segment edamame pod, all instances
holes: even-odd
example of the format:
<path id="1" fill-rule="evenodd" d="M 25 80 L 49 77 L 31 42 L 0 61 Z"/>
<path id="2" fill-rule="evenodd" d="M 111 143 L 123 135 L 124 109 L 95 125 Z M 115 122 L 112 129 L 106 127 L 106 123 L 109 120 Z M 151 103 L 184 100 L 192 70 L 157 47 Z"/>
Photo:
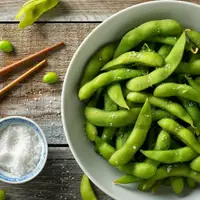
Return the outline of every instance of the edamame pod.
<path id="1" fill-rule="evenodd" d="M 187 178 L 187 182 L 189 187 L 192 188 L 196 188 L 197 186 L 197 182 L 194 180 L 190 178 Z"/>
<path id="2" fill-rule="evenodd" d="M 196 31 L 187 29 L 186 32 L 190 40 L 199 48 L 200 48 L 200 34 L 197 32 Z"/>
<path id="3" fill-rule="evenodd" d="M 192 62 L 181 62 L 180 64 L 175 71 L 175 73 L 184 74 L 196 75 L 200 75 L 200 60 L 196 60 Z"/>
<path id="4" fill-rule="evenodd" d="M 146 181 L 142 182 L 139 186 L 142 191 L 144 191 L 148 190 L 154 185 L 156 181 L 164 179 L 170 177 L 178 176 L 183 177 L 188 177 L 193 179 L 198 182 L 200 182 L 200 173 L 194 171 L 190 169 L 187 165 L 183 164 L 176 164 L 174 165 L 166 165 L 159 167 L 154 176 Z"/>
<path id="5" fill-rule="evenodd" d="M 122 39 L 116 51 L 114 56 L 115 58 L 126 52 L 135 47 L 143 41 L 147 39 L 148 38 L 158 35 L 166 36 L 165 35 L 171 36 L 175 36 L 180 35 L 182 31 L 182 27 L 177 21 L 169 19 L 164 19 L 166 20 L 162 20 L 150 21 L 145 23 L 132 30 L 125 34 L 125 35 Z"/>
<path id="6" fill-rule="evenodd" d="M 113 154 L 109 160 L 110 164 L 117 166 L 122 165 L 123 165 L 129 162 L 136 152 L 137 152 L 144 142 L 146 137 L 152 121 L 151 114 L 151 107 L 147 99 L 140 112 L 132 132 L 130 135 L 128 139 L 122 148 L 118 150 Z"/>
<path id="7" fill-rule="evenodd" d="M 193 133 L 191 132 L 186 128 L 185 128 L 178 123 L 172 119 L 166 118 L 165 118 L 158 121 L 158 125 L 165 130 L 179 138 L 181 141 L 190 147 L 195 151 L 200 154 L 200 144 L 196 138 L 195 137 Z"/>
<path id="8" fill-rule="evenodd" d="M 88 121 L 86 121 L 85 129 L 87 136 L 90 141 L 95 141 L 96 136 L 98 136 L 98 131 L 96 127 Z"/>
<path id="9" fill-rule="evenodd" d="M 150 73 L 146 75 L 140 76 L 136 78 L 132 78 L 132 79 L 128 81 L 126 85 L 129 90 L 134 91 L 141 91 L 150 87 L 165 80 L 166 79 L 173 73 L 180 63 L 182 59 L 186 42 L 186 38 L 185 33 L 183 33 L 169 54 L 166 58 L 164 67 L 155 69 L 155 70 Z"/>
<path id="10" fill-rule="evenodd" d="M 157 36 L 150 38 L 146 41 L 157 42 L 155 43 L 160 43 L 173 46 L 175 45 L 178 39 L 177 37 L 171 37 L 173 36 L 169 37 L 171 36 L 165 37 L 160 36 Z M 186 43 L 185 49 L 192 51 L 193 51 L 194 45 L 191 43 Z"/>
<path id="11" fill-rule="evenodd" d="M 142 108 L 135 108 L 128 110 L 130 111 L 126 110 L 111 111 L 109 112 L 95 108 L 91 107 L 86 107 L 85 109 L 85 113 L 86 119 L 96 126 L 113 127 L 120 127 L 125 126 L 129 124 L 131 124 L 135 122 L 139 113 L 141 109 Z"/>
<path id="12" fill-rule="evenodd" d="M 180 99 L 183 105 L 187 111 L 190 115 L 194 123 L 195 128 L 195 132 L 198 136 L 200 133 L 200 111 L 198 106 L 197 103 L 194 102 L 186 99 Z"/>
<path id="13" fill-rule="evenodd" d="M 160 109 L 154 109 L 156 110 L 152 110 L 152 121 L 157 121 L 163 118 L 170 118 L 174 119 L 175 117 L 175 116 L 168 112 L 164 110 Z"/>
<path id="14" fill-rule="evenodd" d="M 125 100 L 122 92 L 121 85 L 119 83 L 115 83 L 111 85 L 110 85 L 107 90 L 107 92 L 110 98 L 119 106 L 123 108 L 125 108 L 129 110 L 129 108 Z"/>
<path id="15" fill-rule="evenodd" d="M 122 148 L 123 146 L 123 138 L 125 130 L 125 127 L 121 127 L 121 129 L 120 127 L 116 134 L 116 150 L 118 150 Z"/>
<path id="16" fill-rule="evenodd" d="M 5 200 L 6 198 L 6 194 L 5 190 L 1 189 L 0 190 L 0 200 Z"/>
<path id="17" fill-rule="evenodd" d="M 200 172 L 200 156 L 196 157 L 190 164 L 190 167 L 192 170 Z"/>
<path id="18" fill-rule="evenodd" d="M 185 76 L 185 77 L 190 85 L 192 87 L 196 90 L 200 91 L 200 85 L 190 77 L 186 75 Z"/>
<path id="19" fill-rule="evenodd" d="M 168 45 L 164 44 L 166 45 L 162 45 L 159 50 L 158 53 L 158 54 L 164 58 L 165 59 L 169 54 L 172 48 L 173 47 Z"/>
<path id="20" fill-rule="evenodd" d="M 183 162 L 191 161 L 192 160 L 199 155 L 191 148 L 189 147 L 184 147 L 182 148 L 171 150 L 141 150 L 142 153 L 147 157 L 151 159 L 162 163 L 169 164 Z"/>
<path id="21" fill-rule="evenodd" d="M 90 183 L 90 181 L 88 177 L 84 174 L 81 180 L 80 191 L 82 199 L 83 200 L 97 200 L 97 199 Z"/>
<path id="22" fill-rule="evenodd" d="M 137 182 L 141 180 L 142 179 L 131 175 L 124 175 L 120 177 L 114 181 L 114 184 L 126 184 L 133 183 Z"/>
<path id="23" fill-rule="evenodd" d="M 163 109 L 174 115 L 179 118 L 188 123 L 192 126 L 193 126 L 193 122 L 190 116 L 184 108 L 179 104 L 163 98 L 154 97 L 154 96 L 147 93 L 141 92 L 132 92 L 128 94 L 127 97 L 128 100 L 137 103 L 144 103 L 146 99 L 148 99 L 150 103 L 156 107 L 162 108 Z"/>
<path id="24" fill-rule="evenodd" d="M 163 83 L 155 88 L 154 93 L 153 93 L 155 97 L 167 97 L 176 96 L 181 97 L 185 99 L 188 99 L 195 102 L 200 103 L 200 92 L 192 88 L 192 87 L 185 84 L 171 83 Z"/>
<path id="25" fill-rule="evenodd" d="M 171 185 L 171 186 L 173 190 L 176 194 L 179 194 L 183 191 L 184 187 L 184 179 L 181 177 L 170 177 Z"/>
<path id="26" fill-rule="evenodd" d="M 112 140 L 114 135 L 115 135 L 116 131 L 116 128 L 112 127 L 105 127 L 103 130 L 101 138 L 105 141 L 109 143 L 111 143 Z M 107 111 L 117 111 L 118 107 L 112 100 L 106 92 L 104 95 L 104 110 Z"/>
<path id="27" fill-rule="evenodd" d="M 152 67 L 161 67 L 164 65 L 164 61 L 162 57 L 158 54 L 155 52 L 151 51 L 147 51 L 137 52 L 133 51 L 131 52 L 127 52 L 112 60 L 103 66 L 102 70 L 110 70 L 118 68 L 119 65 L 123 66 L 124 65 L 128 65 L 134 63 L 143 64 L 141 65 Z"/>
<path id="28" fill-rule="evenodd" d="M 88 63 L 83 73 L 83 74 L 80 86 L 81 85 L 82 87 L 83 85 L 91 80 L 99 74 L 100 70 L 107 62 L 111 60 L 113 56 L 117 46 L 117 44 L 107 44 L 101 49 L 96 52 L 92 57 Z"/>
<path id="29" fill-rule="evenodd" d="M 144 71 L 140 70 L 127 69 L 123 68 L 122 69 L 118 69 L 109 71 L 101 74 L 96 77 L 90 81 L 85 84 L 80 88 L 78 96 L 79 96 L 80 100 L 84 100 L 88 99 L 100 88 L 107 85 L 117 81 L 120 81 L 132 78 L 144 74 Z"/>

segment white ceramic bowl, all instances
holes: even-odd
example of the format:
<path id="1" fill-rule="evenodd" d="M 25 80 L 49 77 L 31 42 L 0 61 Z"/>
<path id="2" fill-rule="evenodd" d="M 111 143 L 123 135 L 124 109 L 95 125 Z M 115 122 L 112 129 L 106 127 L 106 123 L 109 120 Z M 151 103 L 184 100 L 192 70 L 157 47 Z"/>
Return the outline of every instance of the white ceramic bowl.
<path id="1" fill-rule="evenodd" d="M 18 116 L 11 116 L 13 117 L 8 117 L 0 119 L 0 131 L 11 125 L 14 125 L 19 124 L 24 125 L 33 129 L 35 133 L 38 137 L 42 145 L 40 160 L 36 166 L 33 171 L 22 176 L 14 176 L 9 173 L 5 172 L 4 170 L 0 169 L 0 181 L 1 181 L 12 184 L 21 184 L 29 181 L 33 179 L 41 172 L 45 165 L 47 160 L 48 150 L 48 145 L 45 136 L 43 132 L 37 123 L 30 119 L 24 117 Z"/>
<path id="2" fill-rule="evenodd" d="M 137 184 L 126 186 L 116 186 L 111 182 L 121 175 L 120 172 L 110 165 L 94 152 L 92 144 L 87 140 L 84 128 L 84 122 L 83 105 L 79 100 L 77 96 L 78 84 L 85 65 L 90 57 L 98 49 L 103 45 L 123 36 L 127 31 L 144 22 L 151 20 L 169 18 L 177 20 L 185 27 L 189 28 L 193 28 L 198 31 L 200 31 L 200 25 L 199 21 L 200 17 L 200 6 L 194 4 L 178 1 L 153 1 L 151 2 L 145 3 L 130 7 L 117 13 L 105 21 L 92 31 L 79 47 L 72 60 L 68 69 L 65 79 L 62 96 L 62 116 L 63 124 L 68 143 L 76 160 L 82 169 L 97 186 L 107 194 L 113 198 L 119 200 L 132 200 L 138 198 L 142 200 L 177 200 L 181 198 L 175 195 L 170 189 L 164 187 L 155 195 L 148 193 L 141 192 L 137 190 Z M 182 196 L 184 200 L 200 200 L 200 192 L 199 188 L 190 192 L 187 188 Z"/>

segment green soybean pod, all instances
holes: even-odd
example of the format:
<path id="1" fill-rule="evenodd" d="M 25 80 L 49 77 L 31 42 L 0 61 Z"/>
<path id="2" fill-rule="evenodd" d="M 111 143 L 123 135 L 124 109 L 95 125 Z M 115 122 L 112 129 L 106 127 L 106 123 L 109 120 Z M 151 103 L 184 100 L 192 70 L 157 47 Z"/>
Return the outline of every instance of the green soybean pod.
<path id="1" fill-rule="evenodd" d="M 111 84 L 109 87 L 108 85 L 107 92 L 108 94 L 111 99 L 119 106 L 123 108 L 125 108 L 129 110 L 129 108 L 124 98 L 122 91 L 121 85 L 118 83 L 115 83 Z"/>
<path id="2" fill-rule="evenodd" d="M 185 76 L 185 77 L 190 85 L 192 87 L 196 90 L 200 91 L 200 85 L 190 77 L 186 75 Z"/>
<path id="3" fill-rule="evenodd" d="M 118 150 L 122 148 L 123 146 L 123 138 L 125 130 L 125 127 L 121 127 L 121 129 L 120 127 L 116 134 L 116 150 Z"/>
<path id="4" fill-rule="evenodd" d="M 103 130 L 101 138 L 105 141 L 109 143 L 111 143 L 114 136 L 116 132 L 116 128 L 110 127 L 105 127 Z M 115 103 L 115 102 L 112 101 L 107 93 L 105 93 L 104 98 L 104 110 L 107 111 L 117 111 L 118 107 Z"/>
<path id="5" fill-rule="evenodd" d="M 197 103 L 194 102 L 186 99 L 182 99 L 182 98 L 180 99 L 183 105 L 187 111 L 190 115 L 194 123 L 195 128 L 195 132 L 198 136 L 200 133 L 200 110 L 197 104 Z"/>
<path id="6" fill-rule="evenodd" d="M 147 93 L 141 92 L 132 92 L 128 94 L 127 97 L 128 100 L 137 103 L 144 103 L 147 98 L 152 106 L 158 107 L 167 111 L 173 115 L 188 123 L 192 126 L 193 126 L 193 121 L 190 116 L 184 108 L 179 104 L 175 102 L 173 102 L 167 99 L 155 97 L 152 95 Z"/>
<path id="7" fill-rule="evenodd" d="M 151 107 L 148 101 L 149 100 L 146 100 L 139 114 L 136 122 L 132 132 L 131 133 L 128 139 L 122 148 L 118 150 L 113 154 L 109 160 L 110 164 L 114 165 L 115 166 L 123 165 L 129 162 L 136 152 L 137 152 L 144 142 L 152 122 L 151 113 Z"/>
<path id="8" fill-rule="evenodd" d="M 88 121 L 86 121 L 85 129 L 86 131 L 87 136 L 90 141 L 95 141 L 96 136 L 98 136 L 98 131 L 96 127 L 97 126 L 95 126 Z"/>
<path id="9" fill-rule="evenodd" d="M 164 63 L 164 61 L 162 57 L 160 55 L 153 51 L 143 51 L 139 52 L 131 51 L 132 52 L 127 52 L 112 60 L 105 65 L 104 66 L 102 69 L 103 70 L 110 70 L 114 69 L 119 68 L 119 64 L 122 68 L 123 65 L 129 65 L 135 63 L 150 67 L 162 67 Z"/>
<path id="10" fill-rule="evenodd" d="M 84 174 L 81 180 L 80 191 L 82 199 L 83 200 L 97 200 L 97 199 L 90 183 L 90 181 L 88 177 Z"/>
<path id="11" fill-rule="evenodd" d="M 132 79 L 128 81 L 126 85 L 129 90 L 134 91 L 141 91 L 161 82 L 168 78 L 175 70 L 181 62 L 183 55 L 186 42 L 186 38 L 185 33 L 183 33 L 175 45 L 172 49 L 168 56 L 166 57 L 164 66 L 160 68 L 158 68 L 149 73 L 149 74 L 137 77 Z"/>
<path id="12" fill-rule="evenodd" d="M 190 40 L 199 48 L 200 48 L 200 34 L 197 32 L 193 30 L 187 29 L 186 32 Z"/>
<path id="13" fill-rule="evenodd" d="M 194 180 L 191 178 L 187 178 L 187 183 L 190 188 L 196 188 L 198 183 Z"/>
<path id="14" fill-rule="evenodd" d="M 79 91 L 78 95 L 80 100 L 86 100 L 90 98 L 98 89 L 110 84 L 114 82 L 120 81 L 132 78 L 144 74 L 144 71 L 140 70 L 127 69 L 123 68 L 122 69 L 118 69 L 109 71 L 101 74 L 97 76 L 93 79 L 82 86 Z"/>
<path id="15" fill-rule="evenodd" d="M 173 190 L 176 194 L 179 194 L 183 191 L 184 187 L 184 179 L 181 177 L 170 177 L 171 185 L 171 186 Z"/>
<path id="16" fill-rule="evenodd" d="M 176 68 L 175 73 L 184 74 L 196 75 L 200 75 L 200 59 L 198 60 L 197 60 L 190 62 L 181 62 L 179 66 Z"/>
<path id="17" fill-rule="evenodd" d="M 200 77 L 196 77 L 195 80 L 196 83 L 200 85 Z"/>
<path id="18" fill-rule="evenodd" d="M 141 180 L 142 179 L 131 175 L 124 175 L 118 178 L 119 179 L 114 180 L 114 184 L 126 184 L 133 183 L 137 182 Z"/>
<path id="19" fill-rule="evenodd" d="M 166 35 L 171 36 L 175 36 L 180 35 L 182 31 L 182 27 L 177 21 L 169 19 L 164 19 L 166 20 L 162 20 L 150 21 L 143 24 L 125 34 L 125 35 L 120 42 L 119 46 L 118 46 L 116 51 L 114 57 L 115 58 L 126 52 L 135 47 L 139 44 L 144 41 L 148 38 L 153 37 L 158 35 L 162 35 L 164 36 Z"/>
<path id="20" fill-rule="evenodd" d="M 153 93 L 154 96 L 157 97 L 168 97 L 175 96 L 190 100 L 195 102 L 200 103 L 200 91 L 198 91 L 190 86 L 185 84 L 171 83 L 164 83 L 156 87 Z"/>
<path id="21" fill-rule="evenodd" d="M 114 54 L 115 50 L 117 46 L 117 44 L 108 44 L 103 47 L 103 48 L 99 50 L 92 56 L 85 69 L 83 73 L 83 74 L 80 86 L 81 85 L 82 87 L 83 85 L 91 80 L 99 74 L 100 70 L 105 64 L 106 63 L 111 60 Z"/>
<path id="22" fill-rule="evenodd" d="M 142 153 L 147 157 L 151 159 L 162 163 L 169 164 L 176 163 L 180 163 L 190 161 L 197 157 L 198 155 L 193 149 L 187 146 L 181 148 L 170 150 L 141 150 Z"/>
<path id="23" fill-rule="evenodd" d="M 141 109 L 142 108 L 135 108 L 128 110 L 109 111 L 109 112 L 92 107 L 86 107 L 85 110 L 85 116 L 88 121 L 97 126 L 110 127 L 122 127 L 131 124 L 135 122 L 139 113 Z"/>
<path id="24" fill-rule="evenodd" d="M 158 54 L 164 58 L 165 59 L 169 54 L 172 48 L 173 47 L 165 44 L 163 45 L 162 45 L 158 51 Z"/>
<path id="25" fill-rule="evenodd" d="M 191 160 L 190 167 L 192 170 L 200 172 L 200 156 L 196 157 L 192 162 Z"/>
<path id="26" fill-rule="evenodd" d="M 142 182 L 139 186 L 140 190 L 145 191 L 150 189 L 156 182 L 156 181 L 164 179 L 170 177 L 186 177 L 191 178 L 198 182 L 200 182 L 200 173 L 194 171 L 190 169 L 187 165 L 183 164 L 177 164 L 173 165 L 164 165 L 158 168 L 155 175 L 151 178 L 147 180 Z"/>
<path id="27" fill-rule="evenodd" d="M 151 190 L 153 194 L 154 193 L 155 193 L 162 184 L 163 180 L 161 180 L 157 181 L 153 186 Z"/>
<path id="28" fill-rule="evenodd" d="M 159 126 L 152 126 L 149 131 L 147 137 L 147 146 L 149 150 L 150 150 L 154 149 L 158 135 Z"/>
<path id="29" fill-rule="evenodd" d="M 193 133 L 186 128 L 182 126 L 178 123 L 172 119 L 166 118 L 165 118 L 158 121 L 158 125 L 165 130 L 179 138 L 181 141 L 190 147 L 195 151 L 200 154 L 200 144 Z"/>
<path id="30" fill-rule="evenodd" d="M 170 118 L 174 119 L 175 117 L 175 116 L 168 112 L 164 110 L 160 109 L 156 109 L 152 111 L 152 121 L 158 121 L 163 118 Z"/>
<path id="31" fill-rule="evenodd" d="M 5 190 L 1 189 L 0 190 L 0 200 L 5 200 L 6 198 L 6 194 Z"/>

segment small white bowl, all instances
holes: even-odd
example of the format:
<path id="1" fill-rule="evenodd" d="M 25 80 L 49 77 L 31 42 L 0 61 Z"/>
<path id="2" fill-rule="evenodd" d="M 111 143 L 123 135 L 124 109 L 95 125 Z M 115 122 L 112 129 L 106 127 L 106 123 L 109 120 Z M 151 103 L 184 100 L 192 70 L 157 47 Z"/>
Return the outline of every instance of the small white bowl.
<path id="1" fill-rule="evenodd" d="M 4 129 L 10 125 L 23 124 L 33 129 L 38 136 L 42 143 L 42 150 L 40 159 L 37 165 L 33 171 L 23 176 L 17 177 L 19 176 L 13 176 L 1 169 L 0 170 L 0 181 L 12 184 L 21 184 L 29 181 L 36 177 L 42 170 L 44 167 L 47 160 L 48 150 L 48 145 L 44 134 L 40 127 L 32 120 L 24 117 L 18 116 L 11 116 L 13 117 L 8 117 L 1 119 L 0 120 L 0 132 Z"/>

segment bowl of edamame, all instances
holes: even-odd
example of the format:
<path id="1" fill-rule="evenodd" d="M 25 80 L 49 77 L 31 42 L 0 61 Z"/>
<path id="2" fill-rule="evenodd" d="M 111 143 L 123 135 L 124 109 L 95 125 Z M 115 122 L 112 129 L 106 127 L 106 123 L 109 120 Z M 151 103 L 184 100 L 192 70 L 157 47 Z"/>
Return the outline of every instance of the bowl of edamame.
<path id="1" fill-rule="evenodd" d="M 130 200 L 138 198 L 145 200 L 158 200 L 163 199 L 178 200 L 181 196 L 186 200 L 198 200 L 200 195 L 198 183 L 200 182 L 200 57 L 200 28 L 199 24 L 200 12 L 200 5 L 179 1 L 153 1 L 128 8 L 117 13 L 105 21 L 92 31 L 80 46 L 73 57 L 65 78 L 62 96 L 62 117 L 65 134 L 71 150 L 76 160 L 89 179 L 103 191 L 113 198 L 119 200 Z M 92 194 L 92 196 L 84 199 L 95 199 L 94 194 L 81 185 L 81 194 Z M 82 184 L 89 181 L 85 176 Z"/>

